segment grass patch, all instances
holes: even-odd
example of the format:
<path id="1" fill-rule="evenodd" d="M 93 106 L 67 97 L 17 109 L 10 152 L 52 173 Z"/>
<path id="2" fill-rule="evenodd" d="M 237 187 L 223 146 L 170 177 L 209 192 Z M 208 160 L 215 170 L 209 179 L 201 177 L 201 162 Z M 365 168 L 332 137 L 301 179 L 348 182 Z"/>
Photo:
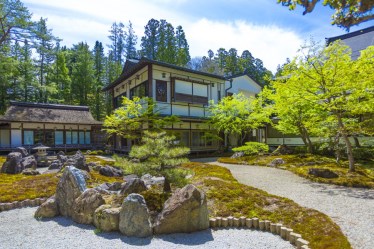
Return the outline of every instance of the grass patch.
<path id="1" fill-rule="evenodd" d="M 31 199 L 45 197 L 49 197 L 55 194 L 57 184 L 62 174 L 60 173 L 44 174 L 33 176 L 28 176 L 21 174 L 4 174 L 0 173 L 0 203 L 19 201 L 27 199 Z M 113 182 L 123 182 L 123 177 L 109 177 L 101 175 L 98 172 L 92 171 L 89 174 L 90 178 L 87 182 L 87 187 L 91 188 L 99 185 L 106 182 L 112 183 Z M 0 168 L 5 161 L 6 157 L 0 157 Z M 96 160 L 95 157 L 90 157 L 90 160 Z M 97 160 L 101 160 L 99 157 Z"/>
<path id="2" fill-rule="evenodd" d="M 96 156 L 90 155 L 86 155 L 86 163 L 88 163 L 92 162 L 102 166 L 109 165 L 109 166 L 113 166 L 115 162 L 114 161 L 110 161 L 100 158 Z"/>
<path id="3" fill-rule="evenodd" d="M 350 244 L 337 225 L 326 215 L 315 210 L 302 207 L 288 199 L 269 194 L 264 191 L 238 183 L 236 179 L 232 176 L 229 170 L 225 168 L 213 165 L 198 163 L 188 163 L 183 167 L 193 170 L 195 174 L 192 180 L 195 185 L 201 188 L 206 192 L 208 199 L 208 206 L 211 217 L 226 217 L 230 215 L 252 217 L 257 217 L 264 220 L 269 220 L 275 223 L 281 223 L 299 233 L 310 242 L 310 247 L 317 249 L 346 249 L 351 248 Z"/>
<path id="4" fill-rule="evenodd" d="M 349 172 L 348 161 L 343 161 L 339 166 L 335 161 L 335 159 L 316 155 L 305 154 L 307 155 L 288 155 L 274 156 L 270 155 L 256 156 L 248 156 L 234 159 L 232 158 L 219 158 L 218 161 L 222 163 L 267 166 L 270 162 L 276 158 L 282 158 L 285 162 L 285 164 L 280 165 L 279 168 L 288 170 L 300 176 L 311 180 L 317 182 L 353 187 L 374 188 L 374 161 L 359 161 L 356 165 L 356 172 Z M 340 176 L 337 178 L 328 179 L 314 176 L 307 173 L 310 168 L 314 168 L 329 169 Z"/>

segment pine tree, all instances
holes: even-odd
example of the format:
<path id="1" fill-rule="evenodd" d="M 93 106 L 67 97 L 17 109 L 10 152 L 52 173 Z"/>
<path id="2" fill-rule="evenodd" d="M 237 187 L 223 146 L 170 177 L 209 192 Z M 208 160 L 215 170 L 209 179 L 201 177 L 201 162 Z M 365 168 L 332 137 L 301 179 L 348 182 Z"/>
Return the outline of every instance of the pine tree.
<path id="1" fill-rule="evenodd" d="M 158 40 L 158 31 L 160 24 L 159 20 L 151 19 L 145 27 L 145 30 L 144 35 L 141 39 L 141 55 L 146 57 L 150 59 L 156 59 Z"/>
<path id="2" fill-rule="evenodd" d="M 136 54 L 137 52 L 135 47 L 137 43 L 137 37 L 133 28 L 132 25 L 131 21 L 129 21 L 129 23 L 127 31 L 127 35 L 125 45 L 125 49 L 126 59 L 136 58 L 137 54 Z"/>
<path id="3" fill-rule="evenodd" d="M 104 49 L 102 43 L 96 40 L 95 45 L 93 50 L 94 64 L 94 84 L 93 88 L 94 94 L 94 107 L 93 111 L 95 116 L 97 120 L 101 120 L 104 109 L 105 103 L 104 93 L 102 91 L 103 85 L 104 87 L 105 75 L 105 62 Z"/>
<path id="4" fill-rule="evenodd" d="M 180 66 L 186 66 L 191 59 L 189 52 L 189 46 L 186 39 L 185 34 L 181 25 L 176 28 L 176 36 L 175 34 L 176 40 L 176 45 L 177 53 L 176 64 Z"/>
<path id="5" fill-rule="evenodd" d="M 18 68 L 20 75 L 21 79 L 20 80 L 20 87 L 22 88 L 23 94 L 22 101 L 29 102 L 33 100 L 34 100 L 35 84 L 35 68 L 33 64 L 31 47 L 28 42 L 26 39 L 23 46 L 21 49 Z"/>
<path id="6" fill-rule="evenodd" d="M 82 42 L 77 45 L 74 45 L 74 50 L 73 50 L 75 54 L 76 60 L 73 66 L 72 75 L 72 94 L 74 98 L 75 104 L 84 105 L 89 105 L 89 96 L 92 91 L 94 80 L 94 61 L 92 57 L 91 51 L 89 50 L 89 46 L 85 43 Z"/>

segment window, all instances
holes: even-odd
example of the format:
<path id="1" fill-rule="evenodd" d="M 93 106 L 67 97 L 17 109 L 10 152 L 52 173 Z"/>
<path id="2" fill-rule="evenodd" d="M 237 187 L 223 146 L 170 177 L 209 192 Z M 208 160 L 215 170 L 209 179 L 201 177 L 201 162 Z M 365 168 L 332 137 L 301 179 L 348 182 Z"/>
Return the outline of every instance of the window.
<path id="1" fill-rule="evenodd" d="M 208 85 L 204 84 L 194 83 L 185 81 L 181 81 L 177 80 L 176 82 L 175 80 L 175 90 L 174 99 L 175 101 L 193 103 L 204 104 L 208 104 Z"/>
<path id="2" fill-rule="evenodd" d="M 132 98 L 135 97 L 135 96 L 140 98 L 149 96 L 148 95 L 148 88 L 146 84 L 149 81 L 146 81 L 135 87 L 130 90 L 130 99 L 134 99 Z"/>
<path id="3" fill-rule="evenodd" d="M 66 131 L 66 144 L 72 144 L 72 132 L 70 131 Z"/>
<path id="4" fill-rule="evenodd" d="M 55 143 L 56 145 L 60 145 L 64 144 L 63 137 L 63 131 L 55 131 Z"/>
<path id="5" fill-rule="evenodd" d="M 34 133 L 34 144 L 43 143 L 44 141 L 44 132 L 41 130 L 36 130 Z"/>
<path id="6" fill-rule="evenodd" d="M 72 131 L 72 137 L 71 135 L 72 139 L 72 144 L 78 144 L 78 132 L 76 131 Z"/>
<path id="7" fill-rule="evenodd" d="M 85 132 L 84 131 L 80 131 L 79 134 L 79 144 L 85 144 Z"/>
<path id="8" fill-rule="evenodd" d="M 34 143 L 34 131 L 29 131 L 25 130 L 24 133 L 24 142 L 22 142 L 26 145 L 33 145 Z"/>
<path id="9" fill-rule="evenodd" d="M 197 147 L 205 146 L 205 141 L 204 132 L 192 132 L 192 146 Z"/>
<path id="10" fill-rule="evenodd" d="M 122 98 L 125 97 L 126 97 L 126 92 L 123 93 L 114 98 L 114 101 L 113 106 L 114 104 L 114 109 L 115 109 L 122 106 Z"/>
<path id="11" fill-rule="evenodd" d="M 91 135 L 90 131 L 86 131 L 85 134 L 85 144 L 90 144 L 91 142 L 90 143 L 91 139 Z"/>
<path id="12" fill-rule="evenodd" d="M 45 145 L 49 146 L 53 146 L 54 144 L 54 135 L 55 135 L 53 130 L 46 130 L 45 133 Z"/>
<path id="13" fill-rule="evenodd" d="M 167 102 L 167 82 L 165 81 L 161 81 L 157 80 L 156 83 L 156 101 L 165 102 Z"/>
<path id="14" fill-rule="evenodd" d="M 189 138 L 190 132 L 188 131 L 181 131 L 183 132 L 178 132 L 174 134 L 179 145 L 186 146 L 188 147 L 190 144 L 190 136 Z"/>

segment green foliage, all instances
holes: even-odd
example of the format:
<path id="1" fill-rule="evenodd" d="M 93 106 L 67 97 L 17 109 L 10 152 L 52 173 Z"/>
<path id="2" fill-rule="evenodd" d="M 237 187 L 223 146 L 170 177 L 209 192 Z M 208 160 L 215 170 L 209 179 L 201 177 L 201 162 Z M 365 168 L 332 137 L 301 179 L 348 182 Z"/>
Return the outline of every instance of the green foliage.
<path id="1" fill-rule="evenodd" d="M 274 102 L 273 107 L 280 120 L 276 128 L 284 132 L 301 135 L 305 144 L 311 149 L 310 135 L 323 136 L 327 138 L 336 137 L 335 143 L 339 144 L 340 137 L 345 144 L 350 164 L 350 170 L 354 172 L 354 161 L 351 142 L 347 139 L 350 135 L 365 134 L 369 129 L 364 129 L 365 125 L 358 116 L 362 115 L 370 117 L 374 111 L 374 100 L 372 96 L 374 92 L 374 73 L 372 69 L 374 57 L 374 46 L 369 47 L 361 52 L 361 56 L 357 60 L 351 61 L 351 49 L 338 41 L 321 50 L 314 46 L 308 47 L 308 56 L 296 58 L 290 63 L 285 66 L 281 76 L 272 84 L 273 92 L 268 91 L 268 98 Z"/>
<path id="2" fill-rule="evenodd" d="M 269 151 L 269 147 L 268 145 L 264 143 L 254 142 L 246 142 L 244 146 L 237 147 L 232 149 L 235 152 L 243 152 L 247 155 L 253 155 L 267 152 Z"/>
<path id="3" fill-rule="evenodd" d="M 210 111 L 209 124 L 210 122 L 216 131 L 222 132 L 226 135 L 231 134 L 235 134 L 240 136 L 242 141 L 251 130 L 255 129 L 261 126 L 270 121 L 269 116 L 268 108 L 263 108 L 263 100 L 261 96 L 257 98 L 248 98 L 242 94 L 235 94 L 232 96 L 223 98 L 221 101 L 216 104 L 212 102 L 210 106 Z"/>
<path id="4" fill-rule="evenodd" d="M 162 211 L 165 201 L 169 198 L 171 194 L 160 191 L 159 190 L 155 188 L 151 188 L 146 191 L 142 192 L 141 194 L 144 198 L 150 211 L 154 211 L 158 213 L 159 213 Z"/>
<path id="5" fill-rule="evenodd" d="M 170 182 L 180 187 L 186 183 L 186 177 L 189 172 L 177 167 L 188 160 L 186 156 L 189 152 L 189 148 L 183 147 L 176 144 L 175 136 L 167 136 L 165 132 L 160 132 L 156 133 L 145 131 L 140 145 L 132 146 L 129 156 L 131 160 L 115 158 L 116 160 L 116 165 L 121 165 L 125 169 L 126 173 L 136 174 L 140 176 L 146 173 L 157 176 L 157 175 L 165 177 L 164 192 L 170 192 Z"/>
<path id="6" fill-rule="evenodd" d="M 111 115 L 107 116 L 104 122 L 103 126 L 105 131 L 110 135 L 115 134 L 125 138 L 131 139 L 135 139 L 139 140 L 141 136 L 144 127 L 147 126 L 149 130 L 153 131 L 157 131 L 170 124 L 178 121 L 178 117 L 172 116 L 161 118 L 159 115 L 159 110 L 155 102 L 150 98 L 145 97 L 143 98 L 135 97 L 131 100 L 123 96 L 122 102 L 122 106 L 116 109 Z"/>
<path id="7" fill-rule="evenodd" d="M 349 30 L 351 26 L 357 25 L 363 22 L 369 21 L 374 19 L 374 16 L 372 11 L 374 7 L 373 1 L 352 0 L 348 1 L 334 0 L 324 0 L 323 3 L 324 6 L 328 6 L 333 9 L 335 9 L 335 12 L 332 16 L 332 24 L 333 24 L 346 29 Z M 313 11 L 316 5 L 320 0 L 309 1 L 293 0 L 277 0 L 277 2 L 282 4 L 283 6 L 287 6 L 290 10 L 294 10 L 298 4 L 304 8 L 303 16 L 304 15 Z"/>

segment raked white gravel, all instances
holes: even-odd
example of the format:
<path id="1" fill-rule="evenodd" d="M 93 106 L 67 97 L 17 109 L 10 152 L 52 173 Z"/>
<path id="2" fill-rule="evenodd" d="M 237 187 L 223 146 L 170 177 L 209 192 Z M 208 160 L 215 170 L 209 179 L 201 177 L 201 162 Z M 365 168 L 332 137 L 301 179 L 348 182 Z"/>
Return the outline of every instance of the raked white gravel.
<path id="1" fill-rule="evenodd" d="M 290 243 L 271 233 L 245 229 L 209 230 L 188 234 L 174 234 L 142 239 L 125 237 L 119 233 L 103 233 L 95 234 L 95 226 L 76 224 L 70 219 L 62 217 L 39 221 L 32 216 L 37 208 L 22 208 L 0 213 L 0 249 L 64 249 L 68 248 L 81 249 L 109 249 L 122 248 L 177 249 L 194 248 L 209 249 L 213 248 L 218 249 L 224 249 L 228 248 L 239 249 L 289 249 L 294 248 Z"/>

